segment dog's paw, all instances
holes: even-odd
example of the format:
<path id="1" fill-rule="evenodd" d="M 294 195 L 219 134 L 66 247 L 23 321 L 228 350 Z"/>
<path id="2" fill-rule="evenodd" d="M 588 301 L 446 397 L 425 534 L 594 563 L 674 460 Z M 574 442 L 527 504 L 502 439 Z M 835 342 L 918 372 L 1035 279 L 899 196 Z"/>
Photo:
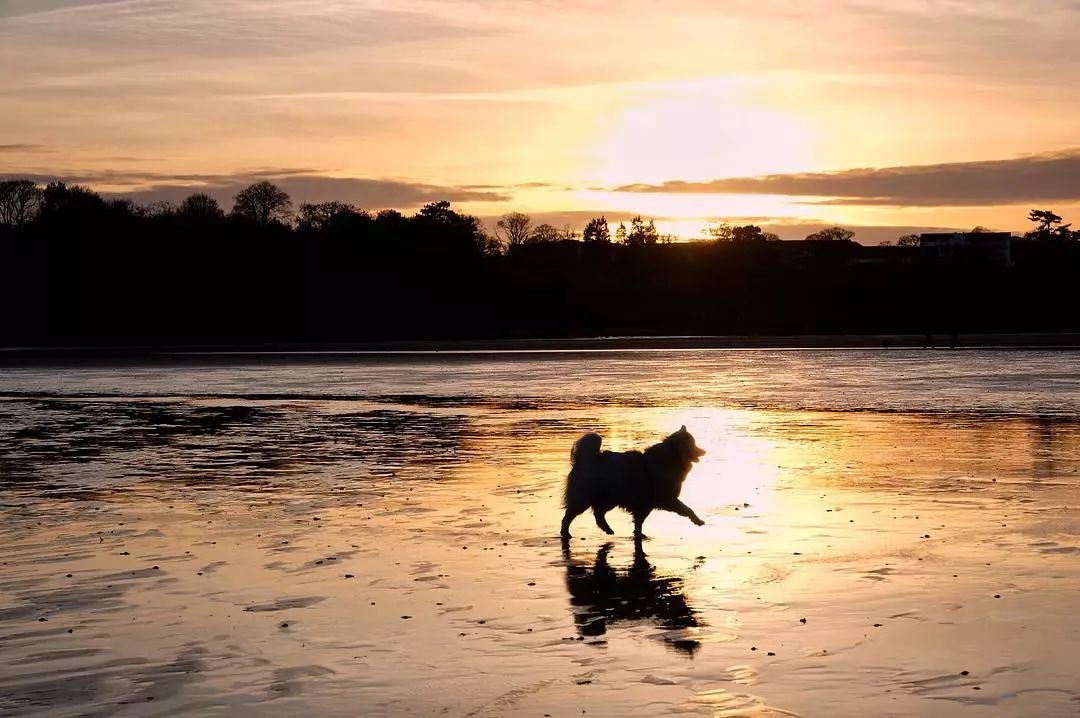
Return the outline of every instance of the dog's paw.
<path id="1" fill-rule="evenodd" d="M 608 535 L 614 535 L 615 533 L 614 529 L 609 528 L 607 529 L 603 529 L 604 533 Z"/>
<path id="2" fill-rule="evenodd" d="M 697 526 L 702 526 L 706 523 L 703 520 L 698 517 L 694 517 L 690 520 Z"/>

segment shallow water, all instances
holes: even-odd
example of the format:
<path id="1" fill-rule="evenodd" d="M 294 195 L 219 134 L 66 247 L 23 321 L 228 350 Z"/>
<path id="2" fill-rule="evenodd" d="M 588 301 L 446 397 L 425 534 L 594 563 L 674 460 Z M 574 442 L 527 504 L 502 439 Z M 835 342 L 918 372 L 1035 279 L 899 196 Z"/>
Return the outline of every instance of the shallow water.
<path id="1" fill-rule="evenodd" d="M 1080 714 L 1080 623 L 1074 611 L 1080 549 L 1080 375 L 1075 354 L 1050 352 L 804 351 L 652 351 L 449 355 L 179 358 L 141 365 L 4 369 L 0 375 L 0 538 L 5 544 L 0 575 L 0 715 L 655 715 L 675 712 L 719 716 L 1015 716 Z M 585 430 L 599 430 L 610 449 L 645 446 L 685 423 L 708 454 L 690 475 L 682 498 L 708 522 L 701 529 L 672 514 L 650 516 L 642 554 L 634 550 L 628 516 L 611 514 L 617 536 L 608 538 L 582 515 L 567 548 L 556 537 L 569 446 Z"/>

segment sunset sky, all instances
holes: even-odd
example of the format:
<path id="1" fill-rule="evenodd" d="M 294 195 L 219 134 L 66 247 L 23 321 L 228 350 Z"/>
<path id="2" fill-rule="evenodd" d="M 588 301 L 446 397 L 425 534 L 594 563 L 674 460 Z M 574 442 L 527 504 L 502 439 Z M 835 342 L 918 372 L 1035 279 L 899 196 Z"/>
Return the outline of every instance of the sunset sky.
<path id="1" fill-rule="evenodd" d="M 512 209 L 578 228 L 593 214 L 655 216 L 661 229 L 693 238 L 707 220 L 762 223 L 793 239 L 820 222 L 851 225 L 868 244 L 917 227 L 990 227 L 1023 231 L 1030 207 L 1048 207 L 1080 224 L 1080 6 L 1076 0 L 896 0 L 892 2 L 657 0 L 226 0 L 0 0 L 0 175 L 62 178 L 142 199 L 177 199 L 198 188 L 226 199 L 254 179 L 270 178 L 301 200 L 340 198 L 368 208 L 414 208 L 432 199 L 448 199 L 471 213 L 490 218 Z"/>

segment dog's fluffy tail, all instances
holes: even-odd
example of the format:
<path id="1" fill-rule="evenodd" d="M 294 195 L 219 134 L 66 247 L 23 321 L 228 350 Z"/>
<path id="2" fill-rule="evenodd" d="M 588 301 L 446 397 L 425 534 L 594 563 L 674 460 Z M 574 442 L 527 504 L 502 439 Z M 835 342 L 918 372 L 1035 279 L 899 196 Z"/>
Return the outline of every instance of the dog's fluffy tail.
<path id="1" fill-rule="evenodd" d="M 597 458 L 600 453 L 602 442 L 602 438 L 599 434 L 593 433 L 588 433 L 577 440 L 573 446 L 571 453 L 571 464 L 575 466 L 585 461 Z"/>
<path id="2" fill-rule="evenodd" d="M 574 467 L 568 475 L 564 491 L 563 504 L 567 509 L 573 509 L 579 512 L 584 510 L 588 503 L 587 495 L 583 495 L 582 476 L 575 469 L 599 458 L 602 442 L 601 435 L 594 433 L 587 433 L 574 443 L 571 452 L 571 463 Z"/>

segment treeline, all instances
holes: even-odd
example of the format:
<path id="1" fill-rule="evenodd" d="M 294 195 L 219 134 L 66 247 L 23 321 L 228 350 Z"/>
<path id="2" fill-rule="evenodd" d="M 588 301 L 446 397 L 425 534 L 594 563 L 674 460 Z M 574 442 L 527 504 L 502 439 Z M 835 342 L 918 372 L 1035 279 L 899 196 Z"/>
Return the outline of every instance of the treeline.
<path id="1" fill-rule="evenodd" d="M 1080 258 L 1076 234 L 1053 212 L 1034 210 L 1032 241 L 1014 243 L 1013 264 L 941 262 L 903 238 L 892 247 L 863 247 L 843 228 L 825 229 L 801 242 L 783 242 L 754 225 L 709 227 L 704 242 L 676 243 L 641 217 L 612 229 L 603 217 L 594 218 L 582 231 L 539 224 L 520 212 L 505 215 L 489 233 L 478 218 L 457 212 L 446 202 L 431 203 L 410 216 L 390 209 L 374 213 L 336 202 L 292 206 L 290 198 L 270 183 L 258 183 L 238 194 L 228 214 L 212 197 L 196 193 L 178 205 L 139 206 L 129 201 L 106 199 L 86 188 L 18 181 L 0 183 L 0 345 L 245 344 L 427 338 L 475 338 L 703 334 L 779 334 L 1080 331 L 1080 305 L 1072 288 Z"/>

